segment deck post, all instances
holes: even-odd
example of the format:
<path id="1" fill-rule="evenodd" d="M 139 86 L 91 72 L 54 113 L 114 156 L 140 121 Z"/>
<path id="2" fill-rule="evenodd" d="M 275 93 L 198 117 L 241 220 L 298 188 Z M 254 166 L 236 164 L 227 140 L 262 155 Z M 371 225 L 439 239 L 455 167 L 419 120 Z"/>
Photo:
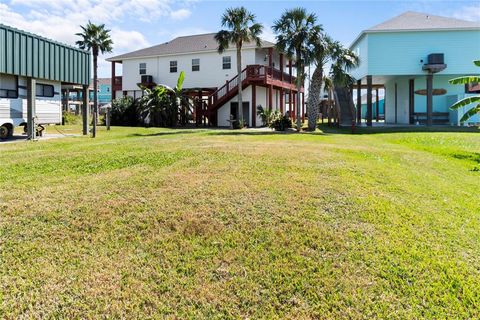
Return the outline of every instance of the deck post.
<path id="1" fill-rule="evenodd" d="M 289 117 L 292 118 L 293 118 L 292 111 L 292 91 L 290 88 L 289 93 Z"/>
<path id="2" fill-rule="evenodd" d="M 35 140 L 36 138 L 35 118 L 36 114 L 36 80 L 28 76 L 27 81 L 27 135 L 27 139 L 31 140 Z"/>
<path id="3" fill-rule="evenodd" d="M 88 135 L 89 127 L 88 121 L 89 113 L 89 104 L 88 85 L 83 85 L 82 96 L 83 99 L 82 104 L 82 117 L 83 135 Z"/>
<path id="4" fill-rule="evenodd" d="M 302 115 L 302 122 L 306 121 L 305 120 L 305 105 L 304 92 L 301 93 L 302 107 L 302 111 L 301 109 Z"/>
<path id="5" fill-rule="evenodd" d="M 283 88 L 280 88 L 280 112 L 283 116 L 284 112 L 284 96 L 285 94 Z"/>
<path id="6" fill-rule="evenodd" d="M 280 65 L 281 75 L 280 75 L 282 83 L 284 80 L 284 58 L 283 54 L 280 54 Z"/>
<path id="7" fill-rule="evenodd" d="M 372 118 L 373 114 L 372 101 L 372 77 L 371 75 L 367 75 L 367 126 L 372 126 Z"/>
<path id="8" fill-rule="evenodd" d="M 256 85 L 254 84 L 252 84 L 252 109 L 251 107 L 252 113 L 251 117 L 252 119 L 252 127 L 256 127 Z"/>
<path id="9" fill-rule="evenodd" d="M 292 117 L 294 122 L 296 121 L 296 97 L 297 93 L 295 92 L 293 92 L 293 100 L 290 102 L 293 103 Z"/>
<path id="10" fill-rule="evenodd" d="M 379 122 L 379 90 L 377 86 L 376 91 L 376 122 Z"/>
<path id="11" fill-rule="evenodd" d="M 112 101 L 116 99 L 115 81 L 115 76 L 116 78 L 115 71 L 115 63 L 113 60 L 111 63 L 111 99 Z"/>
<path id="12" fill-rule="evenodd" d="M 427 90 L 427 126 L 431 126 L 433 123 L 432 115 L 433 107 L 433 74 L 427 74 L 426 80 Z"/>
<path id="13" fill-rule="evenodd" d="M 270 111 L 272 110 L 273 106 L 273 100 L 272 102 L 273 98 L 272 95 L 273 87 L 274 86 L 270 85 L 268 87 L 268 107 Z"/>
<path id="14" fill-rule="evenodd" d="M 357 80 L 357 124 L 359 125 L 361 124 L 362 116 L 362 112 L 361 93 L 361 80 Z"/>

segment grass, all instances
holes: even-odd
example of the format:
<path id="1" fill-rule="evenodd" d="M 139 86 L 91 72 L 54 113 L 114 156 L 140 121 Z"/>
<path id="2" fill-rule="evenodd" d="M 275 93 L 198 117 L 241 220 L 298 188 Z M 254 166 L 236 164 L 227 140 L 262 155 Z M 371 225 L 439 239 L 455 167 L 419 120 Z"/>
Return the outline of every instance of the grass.
<path id="1" fill-rule="evenodd" d="M 324 127 L 324 134 L 275 134 L 251 131 L 114 128 L 109 132 L 101 130 L 97 139 L 75 137 L 30 143 L 0 144 L 0 181 L 3 187 L 0 193 L 0 318 L 205 318 L 214 319 L 237 318 L 349 318 L 430 319 L 480 317 L 480 163 L 480 134 L 474 129 L 457 132 L 401 132 L 368 130 L 357 135 Z"/>

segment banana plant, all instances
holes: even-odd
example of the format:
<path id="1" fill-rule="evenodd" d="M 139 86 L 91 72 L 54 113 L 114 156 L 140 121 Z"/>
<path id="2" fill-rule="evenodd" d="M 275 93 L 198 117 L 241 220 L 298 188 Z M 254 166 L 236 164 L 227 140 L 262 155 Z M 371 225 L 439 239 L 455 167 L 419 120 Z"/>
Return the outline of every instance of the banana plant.
<path id="1" fill-rule="evenodd" d="M 461 123 L 463 123 L 476 114 L 480 112 L 480 95 L 477 95 L 468 97 L 462 99 L 454 104 L 449 108 L 452 110 L 456 110 L 463 107 L 467 106 L 471 104 L 476 104 L 465 113 L 460 120 Z M 465 76 L 448 80 L 452 84 L 463 84 L 476 83 L 480 83 L 480 76 Z M 474 63 L 476 66 L 480 67 L 480 60 L 474 61 Z"/>
<path id="2" fill-rule="evenodd" d="M 183 84 L 185 77 L 183 70 L 179 76 L 176 87 L 172 88 L 167 85 L 161 84 L 151 89 L 141 86 L 140 87 L 144 93 L 143 97 L 139 101 L 139 108 L 140 114 L 145 123 L 149 125 L 155 125 L 171 127 L 176 126 L 179 120 L 179 115 L 185 105 L 188 109 L 188 111 L 192 111 L 193 107 L 188 97 L 183 89 Z"/>

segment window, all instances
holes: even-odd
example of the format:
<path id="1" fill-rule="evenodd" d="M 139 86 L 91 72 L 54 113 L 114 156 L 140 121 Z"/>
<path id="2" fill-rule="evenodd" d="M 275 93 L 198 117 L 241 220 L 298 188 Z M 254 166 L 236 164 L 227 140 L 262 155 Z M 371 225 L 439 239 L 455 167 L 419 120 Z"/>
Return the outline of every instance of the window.
<path id="1" fill-rule="evenodd" d="M 192 71 L 200 71 L 200 59 L 192 59 Z"/>
<path id="2" fill-rule="evenodd" d="M 145 75 L 146 73 L 146 63 L 140 63 L 139 66 L 139 74 L 141 75 Z"/>
<path id="3" fill-rule="evenodd" d="M 231 69 L 231 56 L 224 56 L 222 59 L 223 65 L 223 69 Z"/>
<path id="4" fill-rule="evenodd" d="M 0 98 L 18 98 L 18 94 L 17 90 L 4 89 L 0 89 Z"/>
<path id="5" fill-rule="evenodd" d="M 52 85 L 40 84 L 36 84 L 36 96 L 39 97 L 54 97 L 54 86 Z"/>
<path id="6" fill-rule="evenodd" d="M 177 71 L 177 61 L 170 61 L 170 73 L 176 73 Z"/>

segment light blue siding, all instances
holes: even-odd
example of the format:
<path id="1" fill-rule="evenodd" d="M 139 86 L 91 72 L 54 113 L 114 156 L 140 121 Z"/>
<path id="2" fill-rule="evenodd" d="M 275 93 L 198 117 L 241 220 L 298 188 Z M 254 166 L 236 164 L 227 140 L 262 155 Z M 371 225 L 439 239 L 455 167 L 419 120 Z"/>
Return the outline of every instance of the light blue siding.
<path id="1" fill-rule="evenodd" d="M 352 70 L 351 75 L 356 79 L 361 79 L 367 75 L 368 73 L 368 38 L 368 34 L 364 34 L 351 48 L 359 57 L 360 62 L 358 68 Z"/>
<path id="2" fill-rule="evenodd" d="M 373 33 L 368 35 L 368 74 L 373 75 L 420 75 L 425 73 L 422 69 L 423 64 L 426 63 L 428 54 L 435 53 L 444 53 L 447 68 L 438 74 L 465 74 L 478 72 L 471 62 L 480 58 L 480 31 L 437 31 L 421 32 L 417 32 L 401 32 Z"/>

